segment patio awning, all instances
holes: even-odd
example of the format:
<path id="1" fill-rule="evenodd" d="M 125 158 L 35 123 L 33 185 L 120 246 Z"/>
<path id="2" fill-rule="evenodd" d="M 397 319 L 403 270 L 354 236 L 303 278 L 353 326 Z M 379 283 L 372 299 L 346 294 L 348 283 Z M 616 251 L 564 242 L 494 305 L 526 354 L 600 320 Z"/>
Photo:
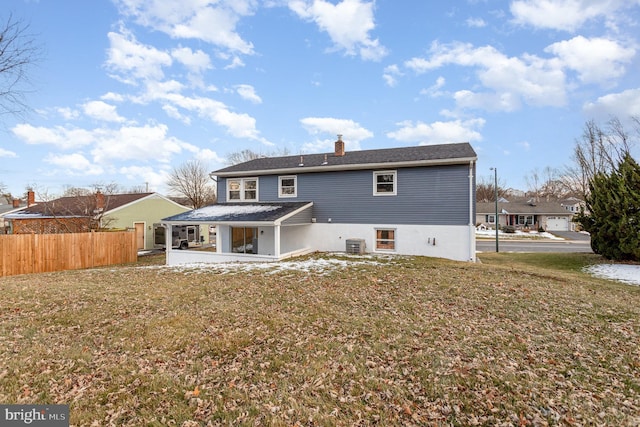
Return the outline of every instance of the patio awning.
<path id="1" fill-rule="evenodd" d="M 164 218 L 161 222 L 175 224 L 188 224 L 203 223 L 227 225 L 289 225 L 311 223 L 311 215 L 313 202 L 264 202 L 262 203 L 225 203 L 212 205 Z"/>

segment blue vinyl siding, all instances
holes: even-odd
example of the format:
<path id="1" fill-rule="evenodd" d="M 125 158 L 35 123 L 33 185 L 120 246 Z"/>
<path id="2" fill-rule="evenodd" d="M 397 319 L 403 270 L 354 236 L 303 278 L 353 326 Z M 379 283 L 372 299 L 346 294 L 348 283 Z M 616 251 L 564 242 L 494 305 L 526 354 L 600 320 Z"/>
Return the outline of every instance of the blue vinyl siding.
<path id="1" fill-rule="evenodd" d="M 278 198 L 278 175 L 259 176 L 259 201 L 314 201 L 313 214 L 318 223 L 328 222 L 329 217 L 333 223 L 454 225 L 469 225 L 470 217 L 469 164 L 390 169 L 397 171 L 397 196 L 373 196 L 373 170 L 363 170 L 297 174 L 297 198 Z M 226 180 L 219 179 L 219 188 L 226 189 Z M 221 197 L 220 202 L 226 201 Z"/>

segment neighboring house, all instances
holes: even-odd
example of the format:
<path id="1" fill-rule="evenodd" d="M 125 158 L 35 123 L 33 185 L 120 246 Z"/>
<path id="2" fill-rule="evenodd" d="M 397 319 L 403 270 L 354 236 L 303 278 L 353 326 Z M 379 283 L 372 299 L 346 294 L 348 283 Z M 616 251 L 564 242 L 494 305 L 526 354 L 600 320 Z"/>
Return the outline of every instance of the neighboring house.
<path id="1" fill-rule="evenodd" d="M 541 228 L 547 231 L 571 231 L 575 230 L 575 225 L 572 221 L 575 212 L 568 210 L 559 202 L 548 202 L 546 201 L 538 202 L 532 199 L 526 200 L 498 201 L 498 222 L 500 226 L 513 226 L 517 229 L 530 229 L 536 231 Z M 495 228 L 495 202 L 490 202 L 486 203 L 477 203 L 476 208 L 476 224 L 488 226 L 490 228 Z"/>
<path id="2" fill-rule="evenodd" d="M 561 205 L 568 211 L 574 214 L 578 214 L 583 209 L 588 215 L 588 211 L 586 208 L 586 204 L 584 201 L 574 197 L 570 197 L 560 201 Z"/>
<path id="3" fill-rule="evenodd" d="M 35 195 L 34 191 L 30 190 L 27 192 L 27 196 L 25 200 L 14 198 L 11 203 L 3 204 L 5 203 L 0 204 L 0 234 L 10 234 L 11 232 L 10 221 L 5 220 L 5 216 L 19 211 L 25 208 L 35 204 Z"/>
<path id="4" fill-rule="evenodd" d="M 451 144 L 345 152 L 344 143 L 339 136 L 334 153 L 260 158 L 211 172 L 218 182 L 218 204 L 167 218 L 162 222 L 173 225 L 206 224 L 217 226 L 216 253 L 167 250 L 167 264 L 248 260 L 272 261 L 313 251 L 368 252 L 440 257 L 465 261 L 475 261 L 475 174 L 477 155 L 468 143 Z"/>
<path id="5" fill-rule="evenodd" d="M 4 203 L 0 204 L 0 234 L 7 234 L 9 231 L 9 226 L 5 221 L 4 216 L 19 210 L 24 207 L 19 199 L 15 199 L 12 204 L 8 204 Z"/>
<path id="6" fill-rule="evenodd" d="M 83 232 L 98 230 L 117 230 L 130 229 L 136 232 L 138 249 L 152 249 L 154 245 L 153 224 L 167 216 L 189 211 L 188 207 L 183 206 L 157 193 L 105 194 L 99 192 L 86 196 L 76 196 L 64 197 L 45 202 L 40 202 L 4 215 L 5 220 L 8 224 L 10 232 L 14 234 L 31 234 Z"/>

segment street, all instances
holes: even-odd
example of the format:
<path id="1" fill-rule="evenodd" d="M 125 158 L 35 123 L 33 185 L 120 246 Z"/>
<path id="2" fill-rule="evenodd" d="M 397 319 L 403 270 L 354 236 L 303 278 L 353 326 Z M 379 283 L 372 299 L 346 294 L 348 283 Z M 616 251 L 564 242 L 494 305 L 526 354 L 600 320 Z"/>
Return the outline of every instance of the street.
<path id="1" fill-rule="evenodd" d="M 528 241 L 524 240 L 515 241 L 505 240 L 499 240 L 499 251 L 502 252 L 584 252 L 592 253 L 589 241 L 579 241 L 575 240 L 563 241 L 541 240 L 536 241 L 532 240 Z M 495 240 L 476 239 L 476 252 L 495 252 L 496 248 Z"/>

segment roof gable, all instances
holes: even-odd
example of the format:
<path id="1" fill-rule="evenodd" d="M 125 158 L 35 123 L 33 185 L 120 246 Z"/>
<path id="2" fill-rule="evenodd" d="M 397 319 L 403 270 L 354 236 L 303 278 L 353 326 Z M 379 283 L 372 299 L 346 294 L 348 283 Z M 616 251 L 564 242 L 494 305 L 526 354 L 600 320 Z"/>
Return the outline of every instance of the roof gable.
<path id="1" fill-rule="evenodd" d="M 96 195 L 90 195 L 86 196 L 69 196 L 60 198 L 45 202 L 40 202 L 10 215 L 6 217 L 19 218 L 58 217 L 81 217 L 94 216 L 98 212 Z M 151 195 L 155 193 L 131 193 L 127 194 L 120 194 L 104 195 L 104 208 L 102 212 L 107 213 L 123 206 L 133 203 Z"/>
<path id="2" fill-rule="evenodd" d="M 232 203 L 216 204 L 182 213 L 163 219 L 163 222 L 231 222 L 237 223 L 248 222 L 275 222 L 283 219 L 301 209 L 310 207 L 314 204 L 311 202 L 265 202 L 263 203 Z"/>
<path id="3" fill-rule="evenodd" d="M 213 175 L 222 176 L 236 176 L 250 174 L 264 174 L 284 172 L 314 172 L 334 170 L 361 169 L 377 167 L 415 166 L 433 164 L 461 163 L 476 160 L 477 155 L 469 143 L 431 145 L 345 152 L 344 156 L 336 156 L 335 153 L 317 154 L 276 157 L 265 157 L 234 165 L 212 172 Z"/>

